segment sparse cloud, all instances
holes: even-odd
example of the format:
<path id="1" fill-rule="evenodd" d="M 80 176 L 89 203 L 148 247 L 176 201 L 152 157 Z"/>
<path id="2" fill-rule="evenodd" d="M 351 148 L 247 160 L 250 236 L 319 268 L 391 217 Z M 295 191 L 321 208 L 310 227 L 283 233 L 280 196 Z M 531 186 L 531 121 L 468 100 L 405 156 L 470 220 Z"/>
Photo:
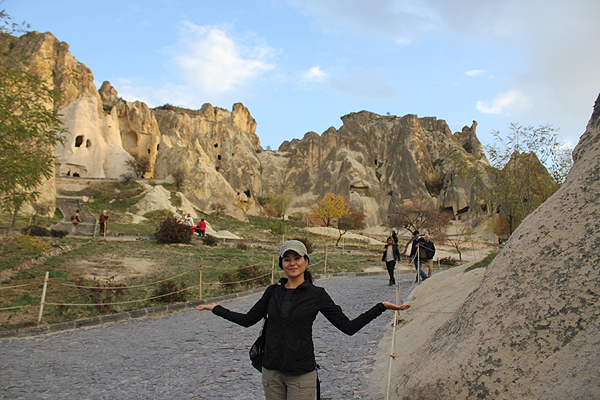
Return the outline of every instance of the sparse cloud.
<path id="1" fill-rule="evenodd" d="M 480 76 L 484 74 L 485 74 L 486 70 L 482 70 L 477 69 L 473 70 L 467 71 L 466 70 L 465 75 L 473 77 Z"/>
<path id="2" fill-rule="evenodd" d="M 489 101 L 478 101 L 476 105 L 477 110 L 485 114 L 499 114 L 510 115 L 514 113 L 524 112 L 532 108 L 533 104 L 533 100 L 520 91 L 515 89 L 499 94 Z"/>
<path id="3" fill-rule="evenodd" d="M 231 38 L 224 27 L 208 26 L 199 26 L 189 22 L 184 22 L 177 47 L 173 50 L 174 54 L 173 61 L 183 81 L 187 84 L 206 93 L 220 93 L 240 89 L 262 74 L 274 68 L 273 64 L 267 61 L 274 51 L 266 45 L 248 46 Z"/>
<path id="4" fill-rule="evenodd" d="M 322 82 L 327 78 L 327 74 L 321 70 L 322 69 L 318 66 L 314 66 L 309 69 L 303 72 L 302 75 L 304 80 L 314 82 Z"/>

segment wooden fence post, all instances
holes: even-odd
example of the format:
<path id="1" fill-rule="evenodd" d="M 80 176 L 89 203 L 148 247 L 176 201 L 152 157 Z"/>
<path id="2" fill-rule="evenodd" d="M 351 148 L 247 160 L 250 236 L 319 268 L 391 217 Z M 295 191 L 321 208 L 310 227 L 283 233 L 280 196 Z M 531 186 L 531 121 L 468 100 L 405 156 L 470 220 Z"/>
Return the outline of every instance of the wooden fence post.
<path id="1" fill-rule="evenodd" d="M 49 272 L 47 271 L 46 271 L 43 285 L 43 289 L 40 304 L 40 308 L 38 316 L 38 321 L 37 319 L 38 324 L 41 323 L 46 293 L 47 289 L 47 285 L 49 276 Z"/>

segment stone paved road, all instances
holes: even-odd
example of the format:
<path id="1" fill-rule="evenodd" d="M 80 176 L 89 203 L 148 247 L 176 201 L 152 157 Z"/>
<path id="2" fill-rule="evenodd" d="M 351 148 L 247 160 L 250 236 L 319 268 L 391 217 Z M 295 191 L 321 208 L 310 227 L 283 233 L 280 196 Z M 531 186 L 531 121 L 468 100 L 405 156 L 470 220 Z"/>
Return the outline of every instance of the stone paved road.
<path id="1" fill-rule="evenodd" d="M 28 338 L 6 339 L 0 341 L 0 399 L 226 399 L 247 400 L 264 398 L 259 373 L 251 367 L 247 350 L 259 333 L 260 323 L 250 328 L 243 328 L 215 316 L 209 312 L 199 312 L 192 309 L 168 315 Z M 392 312 L 388 311 L 351 337 L 341 333 L 319 314 L 313 329 L 317 362 L 321 365 L 322 397 L 332 399 L 377 399 L 382 395 L 369 393 L 366 375 L 372 370 L 379 342 L 390 325 L 393 317 Z M 381 277 L 338 278 L 318 281 L 316 285 L 324 287 L 351 319 L 380 301 L 395 301 L 395 289 L 387 286 L 387 278 Z M 243 312 L 247 311 L 260 295 L 254 295 L 224 303 L 226 307 Z M 402 287 L 404 298 L 413 278 L 413 274 L 403 276 Z"/>

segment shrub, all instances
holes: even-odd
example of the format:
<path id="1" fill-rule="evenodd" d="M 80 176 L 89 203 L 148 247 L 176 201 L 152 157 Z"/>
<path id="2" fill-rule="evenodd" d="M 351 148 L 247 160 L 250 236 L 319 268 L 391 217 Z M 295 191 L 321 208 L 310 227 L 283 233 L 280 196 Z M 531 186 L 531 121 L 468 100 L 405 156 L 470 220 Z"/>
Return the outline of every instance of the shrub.
<path id="1" fill-rule="evenodd" d="M 50 231 L 45 227 L 37 225 L 32 225 L 26 228 L 30 233 L 31 236 L 46 237 L 51 235 Z"/>
<path id="2" fill-rule="evenodd" d="M 270 283 L 270 278 L 266 271 L 262 270 L 257 266 L 251 266 L 247 265 L 238 268 L 235 274 L 226 273 L 217 277 L 222 284 L 223 290 L 226 293 L 232 293 L 238 290 L 246 290 L 255 287 L 259 287 L 267 285 Z"/>
<path id="3" fill-rule="evenodd" d="M 277 236 L 280 235 L 284 235 L 286 230 L 286 228 L 284 222 L 280 220 L 276 220 L 278 221 L 273 221 L 271 225 L 270 226 L 270 233 Z"/>
<path id="4" fill-rule="evenodd" d="M 299 212 L 295 212 L 288 216 L 288 220 L 296 222 L 299 222 L 303 221 L 304 217 L 305 216 L 301 213 Z"/>
<path id="5" fill-rule="evenodd" d="M 459 261 L 449 256 L 444 258 L 439 259 L 439 263 L 442 265 L 451 266 L 455 266 L 459 264 Z"/>
<path id="6" fill-rule="evenodd" d="M 60 230 L 50 230 L 50 234 L 52 237 L 59 238 L 64 238 L 65 236 L 69 234 L 69 232 L 68 231 Z"/>
<path id="7" fill-rule="evenodd" d="M 162 222 L 162 223 L 158 228 L 155 236 L 158 244 L 163 244 L 181 243 L 188 244 L 191 242 L 192 228 L 174 218 L 169 217 Z"/>
<path id="8" fill-rule="evenodd" d="M 18 243 L 21 248 L 25 251 L 29 252 L 33 252 L 39 255 L 51 249 L 51 246 L 41 240 L 31 236 L 28 229 L 27 233 L 18 239 Z"/>
<path id="9" fill-rule="evenodd" d="M 203 238 L 203 243 L 207 246 L 217 246 L 218 243 L 217 238 L 211 235 L 206 234 Z"/>
<path id="10" fill-rule="evenodd" d="M 88 287 L 84 287 L 84 282 L 82 277 L 77 282 L 78 287 L 77 289 L 80 295 L 85 299 L 89 299 L 90 303 L 96 307 L 101 313 L 106 313 L 114 311 L 113 303 L 125 294 L 125 284 L 115 282 L 115 276 L 106 279 L 106 283 L 102 284 L 97 280 L 94 286 Z"/>
<path id="11" fill-rule="evenodd" d="M 237 244 L 237 249 L 240 250 L 244 251 L 248 249 L 248 247 L 243 240 L 240 240 Z"/>
<path id="12" fill-rule="evenodd" d="M 161 282 L 159 287 L 152 293 L 152 297 L 159 297 L 151 301 L 153 301 L 166 303 L 170 304 L 177 303 L 182 303 L 187 301 L 187 287 L 185 282 L 181 281 L 179 286 L 171 280 Z"/>

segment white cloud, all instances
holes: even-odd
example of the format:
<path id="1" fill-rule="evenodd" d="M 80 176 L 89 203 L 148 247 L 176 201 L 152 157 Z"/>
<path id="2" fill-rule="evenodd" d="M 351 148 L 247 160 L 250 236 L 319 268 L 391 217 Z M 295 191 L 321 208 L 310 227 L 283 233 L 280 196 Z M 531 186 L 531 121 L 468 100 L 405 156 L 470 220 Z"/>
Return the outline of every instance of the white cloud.
<path id="1" fill-rule="evenodd" d="M 275 67 L 267 60 L 274 50 L 264 45 L 249 47 L 229 37 L 225 29 L 213 26 L 199 26 L 189 22 L 184 22 L 178 45 L 174 52 L 173 60 L 184 82 L 206 93 L 222 93 L 238 89 Z"/>
<path id="2" fill-rule="evenodd" d="M 324 81 L 327 77 L 327 74 L 321 70 L 319 66 L 313 66 L 308 70 L 303 72 L 302 75 L 304 79 L 304 80 L 309 81 L 316 82 L 320 82 Z"/>
<path id="3" fill-rule="evenodd" d="M 466 71 L 465 74 L 472 77 L 479 76 L 483 75 L 486 71 L 487 70 L 479 70 L 475 69 L 475 70 Z"/>
<path id="4" fill-rule="evenodd" d="M 511 90 L 499 94 L 489 101 L 486 102 L 482 101 L 478 101 L 476 105 L 477 110 L 485 114 L 499 114 L 510 115 L 514 113 L 524 112 L 530 109 L 533 105 L 532 100 L 525 94 L 517 90 Z"/>

